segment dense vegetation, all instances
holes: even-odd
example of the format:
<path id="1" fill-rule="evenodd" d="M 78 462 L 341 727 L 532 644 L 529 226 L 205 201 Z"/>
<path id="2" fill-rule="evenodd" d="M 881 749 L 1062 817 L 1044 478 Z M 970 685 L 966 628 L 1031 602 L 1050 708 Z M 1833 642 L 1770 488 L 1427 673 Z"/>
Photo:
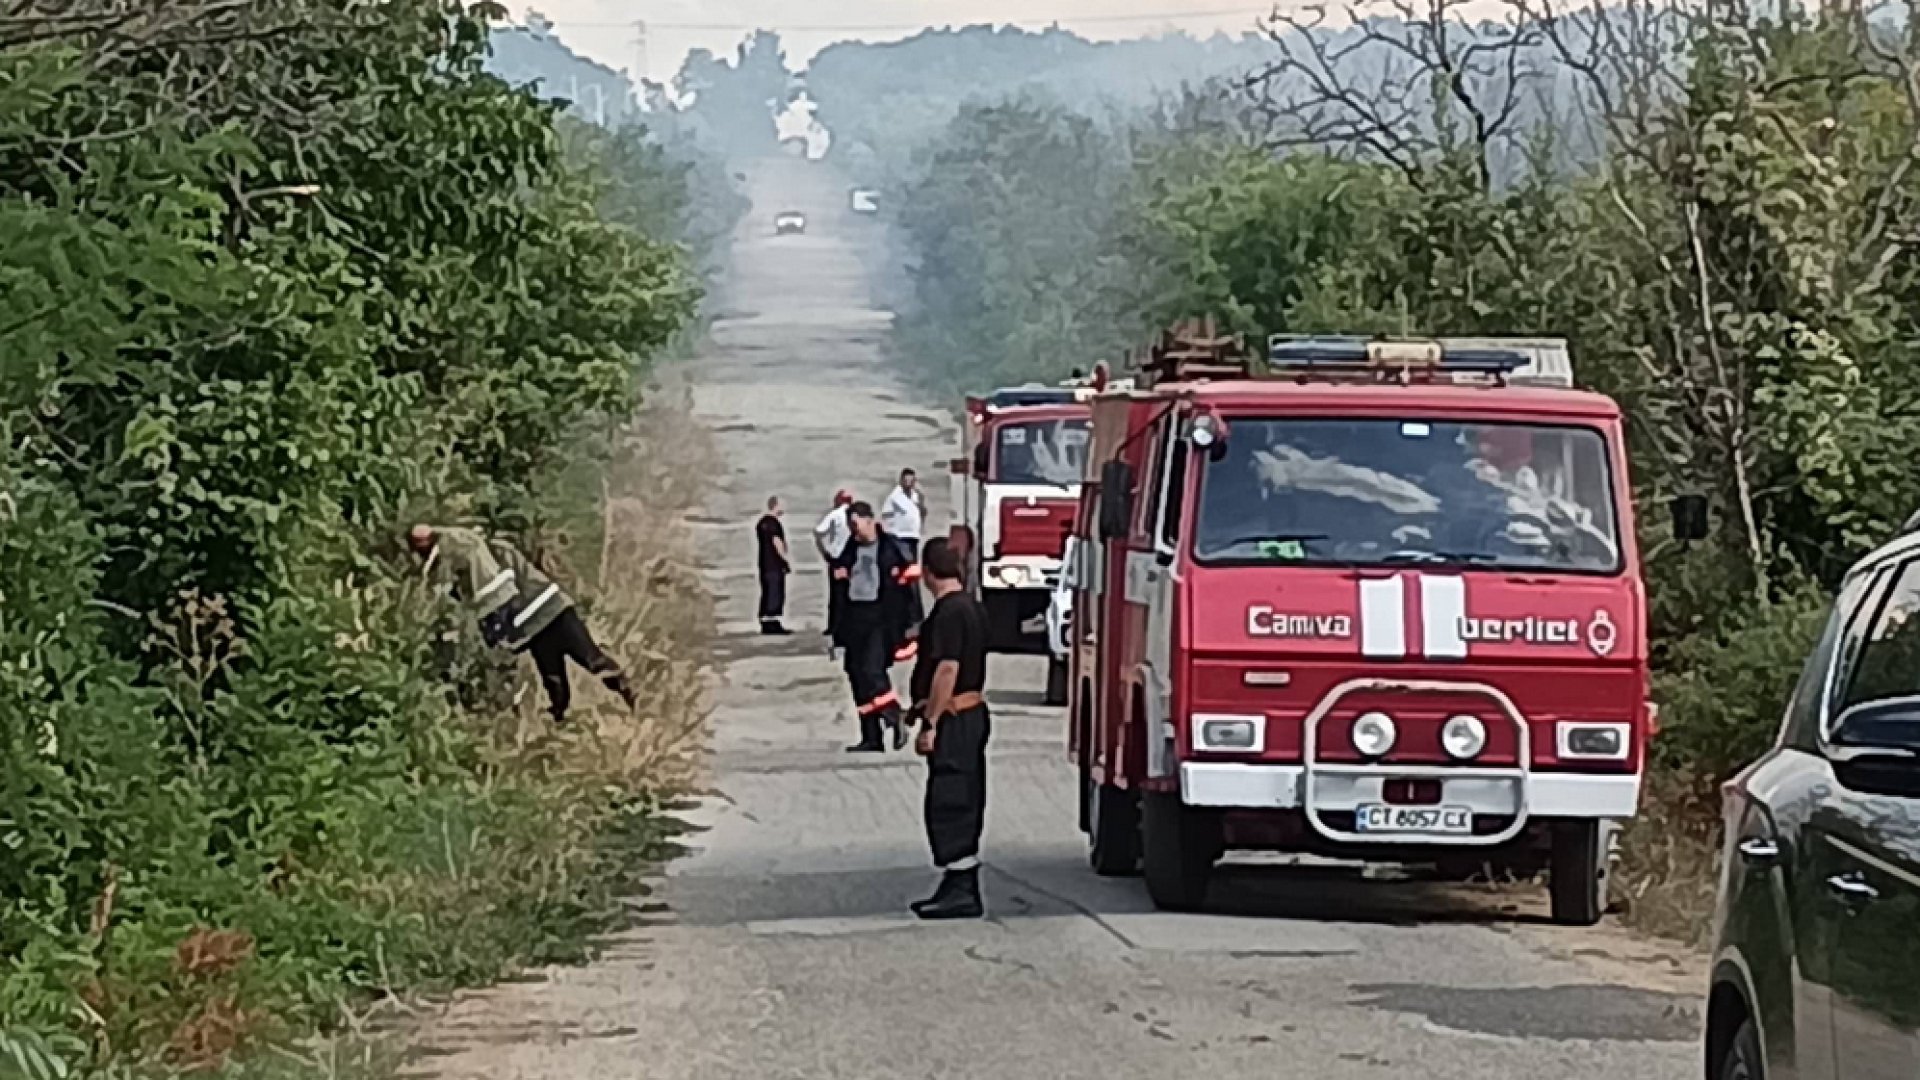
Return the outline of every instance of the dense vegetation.
<path id="1" fill-rule="evenodd" d="M 896 185 L 911 177 L 914 155 L 967 104 L 992 104 L 1033 94 L 1099 119 L 1150 107 L 1188 87 L 1247 76 L 1269 58 L 1269 48 L 1256 34 L 1200 40 L 1182 35 L 1146 40 L 1093 42 L 1057 28 L 1038 32 L 1012 27 L 975 26 L 954 30 L 929 30 L 894 44 L 840 43 L 821 50 L 805 71 L 806 90 L 818 106 L 817 118 L 833 135 L 836 159 L 862 183 Z"/>
<path id="2" fill-rule="evenodd" d="M 1908 41 L 1849 10 L 1763 14 L 1734 6 L 1591 9 L 1566 18 L 1516 3 L 1510 26 L 1466 28 L 1452 0 L 1432 0 L 1333 38 L 1305 26 L 1277 25 L 1261 72 L 1150 112 L 1089 114 L 1054 100 L 976 101 L 917 138 L 918 157 L 892 203 L 910 295 L 900 318 L 900 362 L 941 390 L 1061 374 L 1116 355 L 1114 344 L 1191 313 L 1217 313 L 1238 330 L 1567 335 L 1584 381 L 1617 396 L 1628 408 L 1667 729 L 1657 745 L 1668 776 L 1713 781 L 1768 743 L 1827 590 L 1852 559 L 1887 536 L 1920 502 L 1920 477 L 1904 465 L 1920 448 L 1913 377 L 1920 270 L 1911 239 L 1920 227 L 1920 107 Z M 1705 492 L 1717 509 L 1713 540 L 1687 548 L 1666 539 L 1666 496 Z"/>
<path id="3" fill-rule="evenodd" d="M 395 539 L 411 520 L 460 517 L 516 532 L 532 550 L 562 551 L 572 522 L 596 520 L 602 478 L 578 473 L 612 453 L 648 363 L 688 328 L 699 298 L 691 238 L 717 236 L 734 197 L 701 186 L 680 142 L 573 127 L 555 105 L 483 73 L 492 7 L 444 0 L 175 0 L 138 4 L 0 4 L 0 730 L 0 1071 L 214 1066 L 239 1047 L 329 1020 L 375 992 L 484 978 L 517 961 L 575 948 L 618 886 L 606 846 L 647 822 L 643 792 L 614 784 L 605 748 L 518 750 L 499 703 L 512 697 L 464 621 L 424 591 Z"/>

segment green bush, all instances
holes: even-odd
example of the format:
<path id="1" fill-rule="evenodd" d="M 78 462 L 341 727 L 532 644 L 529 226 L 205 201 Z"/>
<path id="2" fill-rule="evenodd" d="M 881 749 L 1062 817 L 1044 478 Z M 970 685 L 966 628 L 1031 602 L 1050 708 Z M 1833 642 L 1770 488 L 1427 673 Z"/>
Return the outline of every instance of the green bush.
<path id="1" fill-rule="evenodd" d="M 1696 635 L 1675 642 L 1664 657 L 1654 685 L 1654 695 L 1661 708 L 1661 732 L 1653 744 L 1654 766 L 1670 772 L 1692 776 L 1709 783 L 1725 778 L 1769 749 L 1781 728 L 1789 698 L 1823 626 L 1830 604 L 1822 589 L 1809 585 L 1762 609 L 1747 612 L 1739 623 L 1717 633 Z"/>
<path id="2" fill-rule="evenodd" d="M 95 1068 L 212 1067 L 250 1046 L 332 1020 L 363 993 L 488 978 L 515 962 L 574 951 L 624 882 L 605 846 L 648 842 L 645 792 L 590 786 L 520 759 L 495 736 L 502 674 L 440 600 L 427 596 L 394 540 L 414 516 L 458 516 L 537 532 L 549 518 L 583 513 L 550 490 L 631 413 L 648 363 L 688 327 L 700 296 L 688 244 L 715 202 L 686 188 L 700 172 L 638 130 L 562 138 L 557 106 L 484 75 L 480 61 L 494 7 L 441 0 L 271 0 L 251 5 L 181 2 L 148 19 L 136 5 L 84 0 L 62 15 L 0 18 L 0 666 L 0 1061 Z"/>

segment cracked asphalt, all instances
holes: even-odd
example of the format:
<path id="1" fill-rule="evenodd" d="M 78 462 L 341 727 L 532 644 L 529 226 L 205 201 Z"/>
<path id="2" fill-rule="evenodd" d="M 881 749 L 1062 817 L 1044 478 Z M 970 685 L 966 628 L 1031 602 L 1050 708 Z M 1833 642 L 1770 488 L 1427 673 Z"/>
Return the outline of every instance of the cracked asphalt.
<path id="1" fill-rule="evenodd" d="M 696 406 L 727 463 L 696 526 L 711 552 L 726 675 L 716 690 L 712 796 L 688 813 L 691 853 L 667 869 L 655 904 L 595 962 L 457 999 L 418 1039 L 424 1065 L 446 1078 L 769 1080 L 784 1078 L 1207 1078 L 1532 1077 L 1662 1080 L 1697 1075 L 1699 960 L 1609 925 L 1577 931 L 1545 925 L 1539 889 L 1444 886 L 1343 866 L 1251 859 L 1225 869 L 1212 913 L 1177 917 L 1152 912 L 1137 881 L 1096 879 L 1086 867 L 1060 716 L 1039 704 L 1040 664 L 999 658 L 990 667 L 995 722 L 985 884 L 992 917 L 979 923 L 917 926 L 904 908 L 933 884 L 919 824 L 922 770 L 910 756 L 849 760 L 840 749 L 854 734 L 849 694 L 822 644 L 823 576 L 806 534 L 834 488 L 846 483 L 877 503 L 902 465 L 920 468 L 936 511 L 948 502 L 941 462 L 955 454 L 953 421 L 905 391 L 881 355 L 891 319 L 870 300 L 881 225 L 845 212 L 845 186 L 825 167 L 784 159 L 753 171 L 754 210 L 739 234 L 724 311 L 697 374 Z M 757 636 L 750 528 L 766 495 L 788 499 L 788 529 L 800 558 L 789 608 L 794 638 Z M 812 218 L 806 237 L 773 237 L 771 215 L 794 207 Z"/>

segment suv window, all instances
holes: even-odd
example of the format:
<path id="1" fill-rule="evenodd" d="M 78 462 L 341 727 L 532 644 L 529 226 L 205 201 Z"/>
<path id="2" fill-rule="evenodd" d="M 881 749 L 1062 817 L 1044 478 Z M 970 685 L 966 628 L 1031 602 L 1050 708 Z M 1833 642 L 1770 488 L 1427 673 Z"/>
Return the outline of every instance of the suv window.
<path id="1" fill-rule="evenodd" d="M 1868 597 L 1878 594 L 1873 585 L 1881 579 L 1879 571 L 1869 570 L 1849 578 L 1843 584 L 1818 643 L 1809 655 L 1788 706 L 1782 740 L 1785 744 L 1812 751 L 1817 745 L 1824 711 L 1821 707 L 1830 694 L 1830 682 L 1842 640 L 1858 637 L 1848 632 L 1857 624 L 1864 621 L 1860 613 Z"/>
<path id="2" fill-rule="evenodd" d="M 1846 684 L 1834 711 L 1836 715 L 1861 704 L 1905 698 L 1920 698 L 1920 560 L 1906 562 L 1898 569 L 1892 586 L 1871 616 L 1857 648 L 1857 661 L 1846 676 Z"/>

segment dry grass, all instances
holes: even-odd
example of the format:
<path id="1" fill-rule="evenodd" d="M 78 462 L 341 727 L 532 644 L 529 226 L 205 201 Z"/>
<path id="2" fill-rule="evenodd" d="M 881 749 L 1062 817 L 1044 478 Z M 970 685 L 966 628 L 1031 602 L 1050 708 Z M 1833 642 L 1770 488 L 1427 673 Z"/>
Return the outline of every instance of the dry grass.
<path id="1" fill-rule="evenodd" d="M 1714 786 L 1694 776 L 1651 770 L 1641 812 L 1629 822 L 1620 838 L 1620 859 L 1615 870 L 1614 893 L 1623 905 L 1625 922 L 1639 930 L 1699 947 L 1708 945 L 1718 882 L 1720 834 L 1719 806 Z"/>
<path id="2" fill-rule="evenodd" d="M 639 707 L 631 711 L 583 672 L 575 671 L 575 704 L 566 730 L 549 737 L 543 698 L 530 678 L 521 696 L 516 744 L 544 764 L 585 784 L 641 790 L 666 798 L 693 790 L 699 782 L 711 703 L 708 692 L 712 661 L 713 600 L 704 582 L 686 517 L 697 508 L 715 460 L 710 440 L 691 418 L 691 400 L 683 389 L 656 392 L 620 440 L 615 460 L 602 481 L 601 542 L 591 570 L 568 575 L 580 583 L 587 617 L 597 640 L 624 668 L 638 696 Z"/>

